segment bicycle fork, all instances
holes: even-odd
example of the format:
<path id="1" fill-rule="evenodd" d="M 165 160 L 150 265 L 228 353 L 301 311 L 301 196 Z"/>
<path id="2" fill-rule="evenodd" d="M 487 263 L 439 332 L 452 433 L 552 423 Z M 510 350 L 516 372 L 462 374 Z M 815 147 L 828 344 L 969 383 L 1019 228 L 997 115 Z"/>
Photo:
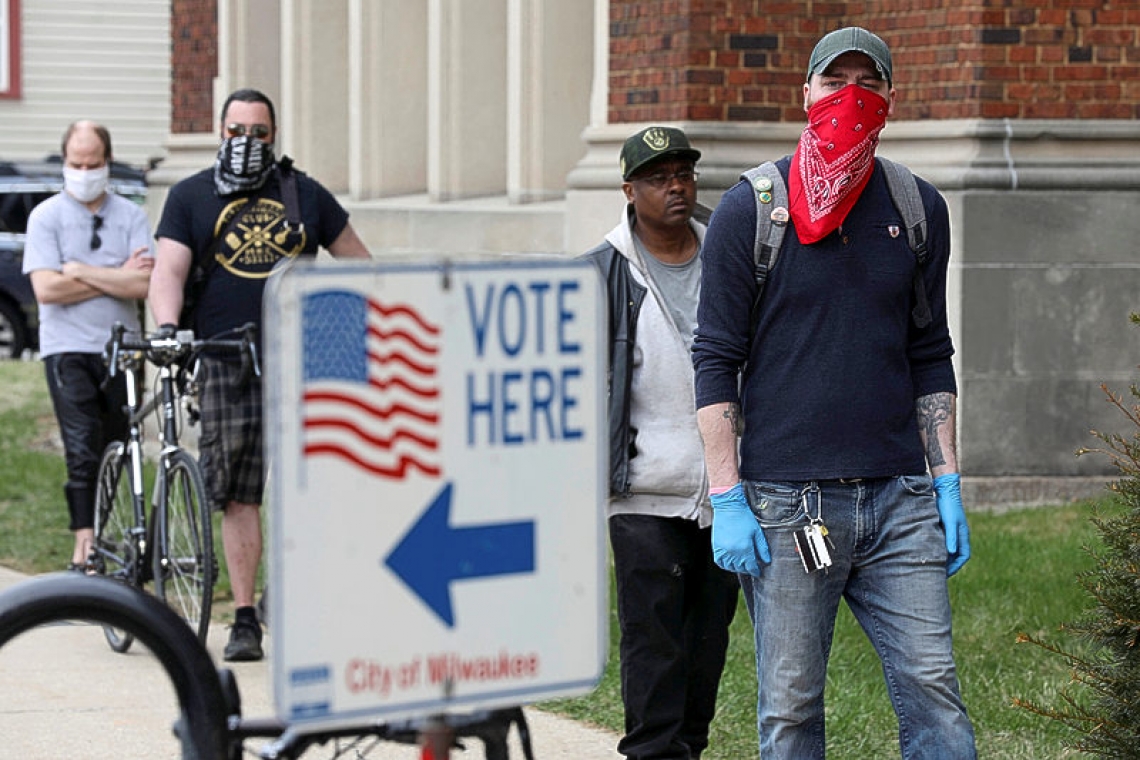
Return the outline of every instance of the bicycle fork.
<path id="1" fill-rule="evenodd" d="M 152 497 L 153 537 L 153 551 L 157 552 L 161 565 L 154 565 L 155 572 L 161 572 L 165 575 L 169 570 L 169 553 L 166 505 L 170 486 L 170 476 L 171 456 L 177 449 L 178 430 L 174 399 L 174 374 L 168 366 L 159 367 L 159 390 L 162 413 L 160 421 L 160 441 L 162 449 L 158 457 L 156 476 Z"/>
<path id="2" fill-rule="evenodd" d="M 132 505 L 134 513 L 134 523 L 129 532 L 133 543 L 137 548 L 134 571 L 136 581 L 141 581 L 141 563 L 147 555 L 147 543 L 145 489 L 143 469 L 143 454 L 140 428 L 142 420 L 131 419 L 129 438 L 126 443 L 126 452 L 129 465 L 129 473 Z M 127 400 L 129 408 L 134 409 L 138 404 L 138 380 L 134 372 L 126 371 Z"/>
<path id="3" fill-rule="evenodd" d="M 152 495 L 152 510 L 154 534 L 153 549 L 158 552 L 159 564 L 155 564 L 155 572 L 162 572 L 165 578 L 170 570 L 171 555 L 169 543 L 170 537 L 168 527 L 169 516 L 166 507 L 169 501 L 171 459 L 170 455 L 178 449 L 167 444 L 159 454 L 156 473 L 156 478 Z"/>

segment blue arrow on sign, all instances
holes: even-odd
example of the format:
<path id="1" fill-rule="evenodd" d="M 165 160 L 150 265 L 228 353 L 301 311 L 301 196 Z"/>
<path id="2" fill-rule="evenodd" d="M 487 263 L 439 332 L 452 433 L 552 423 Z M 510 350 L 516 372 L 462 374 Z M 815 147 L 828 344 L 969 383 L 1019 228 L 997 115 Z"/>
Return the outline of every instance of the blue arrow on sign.
<path id="1" fill-rule="evenodd" d="M 386 558 L 385 563 L 448 627 L 455 627 L 449 585 L 454 581 L 533 572 L 535 568 L 535 522 L 527 521 L 460 527 L 451 527 L 450 522 L 452 484 L 447 482 L 419 519 L 408 531 Z"/>

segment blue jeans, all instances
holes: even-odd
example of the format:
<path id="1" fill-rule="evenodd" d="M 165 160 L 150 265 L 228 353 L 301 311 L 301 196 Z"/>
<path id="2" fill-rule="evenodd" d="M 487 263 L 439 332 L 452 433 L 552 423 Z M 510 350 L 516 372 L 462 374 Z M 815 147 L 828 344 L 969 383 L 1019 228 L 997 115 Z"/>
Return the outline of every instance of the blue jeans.
<path id="1" fill-rule="evenodd" d="M 739 576 L 755 632 L 760 752 L 763 759 L 822 760 L 825 756 L 824 690 L 827 665 L 840 598 L 845 600 L 880 657 L 892 705 L 898 718 L 900 750 L 905 760 L 972 760 L 976 755 L 973 729 L 961 699 L 952 651 L 950 607 L 946 573 L 947 552 L 929 475 L 839 482 L 745 482 L 745 491 L 771 548 L 772 564 L 762 567 L 761 577 Z M 809 523 L 809 517 L 821 517 L 832 543 L 832 566 L 808 574 L 798 556 L 793 533 Z"/>

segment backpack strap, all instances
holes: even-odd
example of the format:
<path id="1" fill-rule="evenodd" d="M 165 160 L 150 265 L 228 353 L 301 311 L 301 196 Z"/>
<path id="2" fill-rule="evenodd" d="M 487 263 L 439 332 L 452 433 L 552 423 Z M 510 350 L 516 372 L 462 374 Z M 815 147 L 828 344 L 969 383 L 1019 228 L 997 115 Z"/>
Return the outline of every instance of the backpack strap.
<path id="1" fill-rule="evenodd" d="M 926 245 L 927 229 L 924 206 L 913 173 L 905 167 L 887 159 L 879 158 L 879 164 L 884 170 L 889 191 L 893 202 L 902 217 L 910 247 L 914 253 L 918 264 L 914 271 L 913 280 L 915 299 L 916 304 L 911 314 L 916 327 L 923 328 L 930 324 L 932 317 L 922 273 L 929 256 Z"/>
<path id="2" fill-rule="evenodd" d="M 774 162 L 766 162 L 743 173 L 741 179 L 749 182 L 753 189 L 757 207 L 757 218 L 754 249 L 754 273 L 757 289 L 751 312 L 749 336 L 754 335 L 759 319 L 760 302 L 766 281 L 777 260 L 789 218 L 787 188 L 783 178 Z M 927 247 L 927 222 L 921 196 L 913 173 L 905 166 L 880 157 L 878 161 L 884 172 L 892 202 L 902 217 L 908 243 L 915 256 L 918 266 L 914 269 L 913 282 L 915 301 L 912 318 L 916 327 L 923 328 L 931 323 L 932 317 L 922 271 L 929 258 Z"/>
<path id="3" fill-rule="evenodd" d="M 741 179 L 749 182 L 753 189 L 756 203 L 756 228 L 754 248 L 754 274 L 757 290 L 751 311 L 749 336 L 754 335 L 759 319 L 760 303 L 766 281 L 777 260 L 789 218 L 787 189 L 784 180 L 775 164 L 769 161 L 748 170 L 741 175 Z"/>
<path id="4" fill-rule="evenodd" d="M 297 189 L 296 172 L 293 165 L 293 160 L 287 156 L 283 156 L 278 162 L 278 168 L 280 185 L 287 223 L 291 232 L 303 232 L 303 227 L 300 212 Z"/>
<path id="5" fill-rule="evenodd" d="M 179 329 L 193 329 L 196 309 L 207 282 L 217 263 L 217 258 L 224 240 L 235 230 L 247 211 L 250 204 L 246 204 L 237 213 L 233 214 L 221 231 L 213 239 L 203 255 L 195 255 L 183 287 L 183 301 L 178 323 Z"/>

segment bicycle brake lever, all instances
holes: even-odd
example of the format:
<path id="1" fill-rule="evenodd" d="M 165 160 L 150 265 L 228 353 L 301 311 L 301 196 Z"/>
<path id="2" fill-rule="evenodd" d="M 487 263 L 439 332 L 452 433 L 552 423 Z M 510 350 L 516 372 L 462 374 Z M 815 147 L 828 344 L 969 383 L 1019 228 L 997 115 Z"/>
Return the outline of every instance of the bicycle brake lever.
<path id="1" fill-rule="evenodd" d="M 249 354 L 252 365 L 253 376 L 261 377 L 261 372 L 257 353 L 256 344 L 251 341 L 248 345 L 249 347 Z"/>
<path id="2" fill-rule="evenodd" d="M 261 373 L 256 346 L 256 325 L 252 323 L 246 323 L 242 329 L 244 348 L 248 348 L 248 354 L 252 367 L 252 374 L 257 377 L 261 377 Z M 242 353 L 244 358 L 245 352 Z"/>

